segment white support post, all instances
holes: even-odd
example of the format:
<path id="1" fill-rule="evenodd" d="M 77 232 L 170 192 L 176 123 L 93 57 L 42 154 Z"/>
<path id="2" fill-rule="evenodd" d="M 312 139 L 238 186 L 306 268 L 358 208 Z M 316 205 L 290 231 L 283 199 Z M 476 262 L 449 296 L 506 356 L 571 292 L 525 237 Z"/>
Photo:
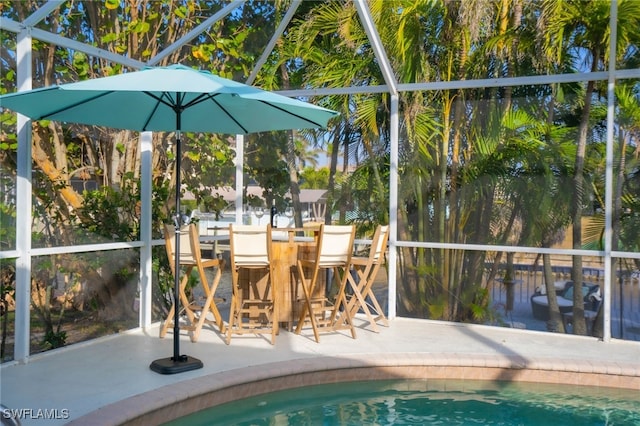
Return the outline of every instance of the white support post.
<path id="1" fill-rule="evenodd" d="M 140 239 L 144 243 L 140 250 L 139 324 L 139 326 L 145 329 L 151 325 L 152 299 L 152 132 L 142 132 L 139 137 L 141 157 L 141 171 L 140 175 L 141 179 L 140 196 L 141 207 L 140 228 Z"/>
<path id="2" fill-rule="evenodd" d="M 32 132 L 31 121 L 25 116 L 18 114 L 17 119 L 17 132 L 18 142 L 17 165 L 16 200 L 16 211 L 20 213 L 16 217 L 16 248 L 18 255 L 16 262 L 16 283 L 15 332 L 14 360 L 20 363 L 27 363 L 30 352 L 30 309 L 31 287 L 31 234 L 32 212 Z M 26 28 L 17 35 L 17 75 L 18 91 L 30 90 L 32 86 L 32 41 L 30 28 Z"/>
<path id="3" fill-rule="evenodd" d="M 617 33 L 617 1 L 612 1 L 610 11 L 610 36 L 608 74 L 608 92 L 606 150 L 605 189 L 605 215 L 604 254 L 604 280 L 603 284 L 604 288 L 603 311 L 604 316 L 603 329 L 603 341 L 608 342 L 611 338 L 611 316 L 612 286 L 611 280 L 613 276 L 612 265 L 612 251 L 613 237 L 612 232 L 613 194 L 614 190 L 613 179 L 614 147 L 615 105 L 615 81 L 616 53 L 617 45 L 616 41 Z"/>
<path id="4" fill-rule="evenodd" d="M 242 224 L 243 216 L 243 175 L 244 153 L 244 135 L 236 135 L 236 155 L 235 159 L 236 177 L 236 183 L 235 188 L 236 192 L 235 205 L 235 224 Z"/>
<path id="5" fill-rule="evenodd" d="M 389 237 L 388 241 L 389 253 L 389 258 L 388 277 L 389 281 L 388 292 L 388 316 L 391 320 L 396 317 L 397 293 L 397 264 L 398 260 L 396 243 L 397 239 L 398 196 L 398 159 L 399 137 L 399 98 L 398 94 L 391 94 L 390 129 L 390 178 L 389 185 L 390 189 L 389 194 Z"/>

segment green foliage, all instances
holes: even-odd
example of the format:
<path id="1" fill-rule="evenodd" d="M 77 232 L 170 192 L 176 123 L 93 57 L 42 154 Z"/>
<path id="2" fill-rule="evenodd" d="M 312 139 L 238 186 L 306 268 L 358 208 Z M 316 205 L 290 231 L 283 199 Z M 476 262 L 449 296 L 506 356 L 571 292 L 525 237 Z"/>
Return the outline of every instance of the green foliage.
<path id="1" fill-rule="evenodd" d="M 105 187 L 91 191 L 86 191 L 84 195 L 84 204 L 78 213 L 85 219 L 79 223 L 80 227 L 93 235 L 102 236 L 109 240 L 124 241 L 133 241 L 139 239 L 139 194 L 134 188 L 138 186 L 138 182 L 134 181 L 132 175 L 128 175 L 123 181 L 123 187 L 117 190 L 110 187 Z"/>
<path id="2" fill-rule="evenodd" d="M 62 347 L 66 344 L 67 334 L 65 331 L 61 331 L 55 332 L 50 330 L 45 333 L 43 342 L 47 347 L 49 349 L 53 349 L 57 348 Z"/>
<path id="3" fill-rule="evenodd" d="M 16 218 L 15 203 L 4 203 L 0 202 L 0 250 L 9 250 L 15 248 L 16 228 L 15 226 L 16 222 Z"/>
<path id="4" fill-rule="evenodd" d="M 264 193 L 268 206 L 273 198 L 277 200 L 277 206 L 279 210 L 284 209 L 284 196 L 290 187 L 290 182 L 288 170 L 283 154 L 287 148 L 288 132 L 265 132 L 248 135 L 245 139 L 245 154 L 244 169 L 246 174 L 264 189 Z"/>
<path id="5" fill-rule="evenodd" d="M 301 189 L 324 189 L 328 188 L 329 180 L 329 175 L 330 171 L 328 167 L 315 168 L 309 166 L 304 168 L 300 174 L 300 185 Z"/>
<path id="6" fill-rule="evenodd" d="M 388 203 L 389 195 L 389 190 L 388 186 L 389 178 L 389 167 L 388 156 L 373 158 L 363 163 L 347 176 L 345 184 L 349 186 L 348 194 L 351 201 L 350 205 L 351 215 L 351 221 L 357 224 L 359 232 L 365 234 L 371 234 L 378 224 L 388 223 L 388 213 L 386 207 Z M 377 173 L 380 179 L 384 184 L 381 192 L 378 183 Z M 348 201 L 338 198 L 338 203 L 344 203 Z"/>
<path id="7" fill-rule="evenodd" d="M 15 300 L 15 265 L 13 261 L 0 260 L 0 330 L 1 335 L 0 350 L 0 362 L 5 360 L 6 344 L 8 337 L 9 322 L 11 321 L 9 313 L 9 300 Z"/>
<path id="8" fill-rule="evenodd" d="M 400 95 L 400 134 L 399 239 L 409 241 L 550 246 L 568 221 L 578 134 L 584 108 L 592 101 L 595 107 L 588 122 L 584 187 L 576 192 L 599 201 L 604 200 L 604 148 L 602 135 L 606 110 L 600 94 L 605 88 L 595 84 L 593 95 L 581 82 L 547 85 L 413 92 Z M 481 8 L 474 2 L 396 1 L 373 0 L 368 3 L 396 77 L 402 83 L 499 78 L 603 70 L 606 63 L 610 1 L 551 1 L 510 3 L 488 2 Z M 53 246 L 102 241 L 133 241 L 139 239 L 139 224 L 136 137 L 129 133 L 44 122 L 34 123 L 35 147 L 42 147 L 34 174 L 35 246 Z M 313 163 L 315 152 L 307 149 L 311 145 L 335 155 L 330 168 L 303 168 L 301 187 L 330 189 L 330 199 L 343 220 L 356 222 L 365 230 L 388 221 L 390 97 L 381 93 L 328 96 L 314 101 L 341 111 L 333 133 L 301 132 L 292 136 L 297 165 L 283 159 L 290 150 L 289 132 L 254 135 L 246 137 L 245 181 L 265 187 L 267 200 L 276 199 L 280 208 L 291 185 L 290 171 Z M 255 82 L 269 89 L 319 87 L 378 86 L 386 82 L 352 1 L 302 2 L 286 32 L 259 72 Z M 215 1 L 108 1 L 102 2 L 66 2 L 38 27 L 144 62 L 186 35 L 226 3 Z M 488 318 L 483 282 L 484 254 L 454 250 L 401 248 L 400 313 L 429 313 L 432 317 L 482 322 Z M 203 67 L 231 79 L 246 80 L 282 15 L 278 8 L 288 2 L 250 1 L 159 62 L 178 62 Z M 222 199 L 213 195 L 211 189 L 234 183 L 232 139 L 214 135 L 186 134 L 182 181 L 197 200 L 183 205 L 219 212 L 226 206 Z M 118 74 L 126 67 L 87 54 L 34 41 L 34 86 Z M 171 213 L 174 152 L 166 152 L 173 135 L 154 135 L 154 236 L 160 237 L 160 225 Z M 629 155 L 614 199 L 621 199 L 619 246 L 638 249 L 638 166 Z M 128 264 L 128 255 L 75 257 L 83 261 L 75 264 L 61 257 L 35 265 L 45 284 L 57 268 L 87 274 L 90 268 L 102 267 L 122 285 L 136 275 L 138 266 Z M 619 0 L 618 60 L 637 67 L 639 1 Z M 638 106 L 637 83 L 629 97 L 617 93 L 616 130 L 637 151 L 637 133 L 632 112 Z M 15 90 L 15 35 L 1 32 L 0 94 Z M 15 170 L 15 115 L 3 111 L 0 152 L 3 169 Z M 0 247 L 13 247 L 15 208 L 5 199 L 0 206 Z M 2 16 L 18 20 L 32 11 L 32 2 L 1 1 Z M 170 282 L 160 248 L 154 248 L 154 271 L 161 287 Z M 95 182 L 100 189 L 79 194 L 71 187 L 71 179 L 82 175 L 85 182 Z M 574 210 L 587 211 L 590 199 Z M 348 173 L 338 171 L 340 161 Z M 105 302 L 93 298 L 96 307 Z M 250 206 L 260 201 L 248 198 Z"/>
<path id="9" fill-rule="evenodd" d="M 18 146 L 17 139 L 17 135 L 14 133 L 5 133 L 3 132 L 0 136 L 0 151 L 3 152 L 3 155 L 7 155 L 13 157 L 15 154 Z M 0 112 L 0 120 L 5 126 L 12 127 L 16 126 L 17 116 L 5 110 L 6 111 Z"/>
<path id="10" fill-rule="evenodd" d="M 118 8 L 120 4 L 120 0 L 105 0 L 105 7 L 110 10 L 116 9 Z"/>
<path id="11" fill-rule="evenodd" d="M 225 206 L 220 205 L 220 200 L 213 200 L 212 190 L 229 184 L 233 179 L 235 172 L 234 159 L 235 153 L 227 141 L 223 140 L 219 135 L 211 134 L 200 134 L 188 133 L 184 136 L 188 146 L 182 164 L 184 171 L 182 181 L 185 186 L 195 197 L 195 204 L 193 208 L 200 205 L 205 205 L 205 211 L 216 211 L 219 207 L 221 212 Z"/>
<path id="12" fill-rule="evenodd" d="M 216 195 L 206 195 L 202 197 L 202 206 L 204 212 L 214 212 L 217 220 L 218 220 L 221 213 L 228 207 L 228 203 L 224 199 L 223 197 L 218 194 Z M 249 200 L 248 202 L 249 205 L 253 205 Z"/>
<path id="13" fill-rule="evenodd" d="M 490 244 L 503 242 L 547 247 L 569 220 L 569 194 L 576 150 L 574 142 L 585 89 L 577 83 L 564 85 L 430 92 L 413 92 L 400 96 L 401 133 L 400 160 L 400 205 L 399 236 L 400 240 Z M 552 48 L 544 58 L 536 53 L 541 40 L 551 40 L 545 24 L 555 25 L 565 13 L 580 9 L 583 2 L 569 2 L 565 9 L 559 2 L 523 3 L 518 17 L 512 8 L 504 16 L 495 3 L 481 9 L 472 3 L 398 2 L 395 9 L 382 0 L 369 3 L 384 46 L 397 76 L 404 82 L 506 77 L 535 74 L 550 69 L 573 72 L 571 60 L 556 61 Z M 347 82 L 353 85 L 377 85 L 384 79 L 372 65 L 376 61 L 352 5 L 340 1 L 307 5 L 314 13 L 301 13 L 287 36 L 293 47 L 281 49 L 280 61 L 298 61 L 296 69 L 310 87 L 341 87 Z M 406 249 L 401 267 L 401 303 L 419 312 L 427 299 L 431 317 L 478 321 L 488 317 L 484 295 L 482 255 L 474 252 Z M 345 129 L 357 136 L 356 148 L 343 129 L 342 148 L 352 156 L 363 146 L 368 154 L 348 179 L 336 179 L 335 206 L 347 208 L 359 221 L 384 220 L 384 216 L 375 217 L 376 204 L 386 207 L 384 189 L 372 183 L 386 180 L 383 167 L 371 160 L 385 157 L 377 148 L 385 142 L 386 97 L 370 94 L 330 99 L 341 112 Z M 598 22 L 582 22 L 579 14 L 573 14 L 585 25 L 573 27 L 576 44 L 589 50 L 589 39 L 604 41 L 609 3 L 595 1 L 585 5 L 586 15 L 602 10 Z M 591 143 L 587 152 L 586 173 L 593 177 L 602 156 L 598 143 Z M 556 13 L 540 21 L 541 13 Z"/>

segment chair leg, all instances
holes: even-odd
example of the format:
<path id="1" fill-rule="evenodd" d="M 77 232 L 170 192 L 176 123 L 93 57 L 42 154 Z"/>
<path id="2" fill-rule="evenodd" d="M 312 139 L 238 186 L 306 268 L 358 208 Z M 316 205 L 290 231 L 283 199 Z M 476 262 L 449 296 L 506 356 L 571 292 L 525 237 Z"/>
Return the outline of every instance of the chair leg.
<path id="1" fill-rule="evenodd" d="M 276 336 L 278 332 L 277 309 L 274 302 L 271 319 L 271 344 L 274 345 L 275 343 Z"/>
<path id="2" fill-rule="evenodd" d="M 295 332 L 296 334 L 300 334 L 303 325 L 305 321 L 307 316 L 308 316 L 311 324 L 316 342 L 320 343 L 319 342 L 319 338 L 318 325 L 316 319 L 316 315 L 313 309 L 312 304 L 311 298 L 309 294 L 309 290 L 305 288 L 304 290 L 305 294 L 305 302 L 302 308 L 300 317 Z"/>
<path id="3" fill-rule="evenodd" d="M 195 320 L 195 316 L 190 308 L 190 303 L 184 291 L 190 272 L 191 274 L 192 267 L 188 267 L 185 272 L 185 274 L 181 280 L 179 286 L 179 296 L 182 307 L 189 321 L 190 326 L 183 327 L 190 331 L 191 338 L 193 342 L 193 325 Z M 174 324 L 175 304 L 175 300 L 174 300 L 164 323 L 160 331 L 160 338 L 164 338 L 168 330 Z M 182 312 L 178 312 L 179 317 Z"/>
<path id="4" fill-rule="evenodd" d="M 229 319 L 226 330 L 226 339 L 225 341 L 227 345 L 229 345 L 231 340 L 232 335 L 234 326 L 235 314 L 237 301 L 235 295 L 233 295 L 231 301 L 230 306 L 230 310 Z"/>
<path id="5" fill-rule="evenodd" d="M 345 319 L 349 328 L 350 329 L 352 338 L 355 339 L 357 338 L 355 328 L 353 324 L 353 321 L 350 315 L 345 311 Z M 346 305 L 346 298 L 343 292 L 342 298 L 342 302 L 345 307 Z"/>
<path id="6" fill-rule="evenodd" d="M 345 321 L 351 332 L 352 338 L 356 339 L 356 334 L 346 299 L 345 291 L 348 278 L 348 270 L 343 270 L 343 276 L 340 280 L 339 290 L 337 295 L 335 301 L 330 320 L 330 324 L 332 329 L 336 330 L 344 328 Z M 339 269 L 336 267 L 334 270 L 335 277 L 339 277 Z M 341 306 L 343 306 L 343 312 L 338 316 Z"/>
<path id="7" fill-rule="evenodd" d="M 249 288 L 241 288 L 239 271 L 235 271 L 232 276 L 233 294 L 230 309 L 229 323 L 226 328 L 226 343 L 230 343 L 232 334 L 252 334 L 265 336 L 270 335 L 270 343 L 274 346 L 276 337 L 279 331 L 277 322 L 278 314 L 277 304 L 273 295 L 275 294 L 269 272 L 258 280 L 266 279 L 264 283 L 249 281 Z M 250 271 L 263 268 L 245 268 Z"/>
<path id="8" fill-rule="evenodd" d="M 350 274 L 348 278 L 351 286 L 354 291 L 354 296 L 348 301 L 352 319 L 355 315 L 360 307 L 363 310 L 375 332 L 379 332 L 377 324 L 380 320 L 384 326 L 389 327 L 388 321 L 381 306 L 372 290 L 374 280 L 378 272 L 380 264 L 376 264 L 373 270 L 367 268 L 363 269 L 359 268 L 355 268 L 358 278 L 358 284 Z"/>
<path id="9" fill-rule="evenodd" d="M 230 305 L 229 320 L 226 330 L 226 344 L 229 346 L 234 327 L 234 321 L 235 319 L 238 301 L 239 296 L 237 287 L 238 277 L 238 271 L 232 268 L 232 296 Z"/>
<path id="10" fill-rule="evenodd" d="M 185 291 L 189 278 L 193 269 L 193 266 L 188 266 L 185 271 L 185 274 L 182 279 L 180 285 L 180 298 L 182 306 L 184 313 L 187 317 L 188 321 L 188 325 L 184 326 L 184 329 L 189 331 L 190 339 L 193 343 L 197 341 L 197 335 L 195 325 L 197 321 L 196 318 L 196 314 L 194 313 L 194 309 L 198 310 L 197 309 L 194 304 L 191 303 L 186 294 Z"/>
<path id="11" fill-rule="evenodd" d="M 167 332 L 173 321 L 174 312 L 175 306 L 175 304 L 172 304 L 172 305 L 165 320 L 161 329 L 160 330 L 159 336 L 160 338 L 164 338 Z"/>
<path id="12" fill-rule="evenodd" d="M 305 300 L 302 306 L 301 311 L 296 329 L 294 330 L 295 334 L 300 334 L 304 320 L 306 319 L 307 312 L 308 302 L 305 297 Z"/>
<path id="13" fill-rule="evenodd" d="M 313 310 L 311 299 L 311 295 L 314 294 L 314 289 L 318 274 L 318 270 L 315 270 L 307 287 L 307 281 L 301 266 L 299 264 L 299 272 L 301 279 L 301 284 L 305 297 L 305 302 L 302 308 L 298 323 L 295 332 L 296 334 L 300 334 L 307 315 L 309 316 L 316 341 L 319 343 L 319 337 L 318 328 L 315 317 L 315 314 Z"/>
<path id="14" fill-rule="evenodd" d="M 382 321 L 385 326 L 389 327 L 388 319 L 385 315 L 383 310 L 379 304 L 375 296 L 371 290 L 367 294 L 369 297 L 374 308 L 374 311 L 379 315 L 373 319 L 375 322 L 380 321 Z"/>
<path id="15" fill-rule="evenodd" d="M 372 289 L 374 280 L 377 275 L 379 270 L 381 266 L 381 263 L 376 263 L 374 268 L 370 275 L 367 285 L 363 293 L 363 297 L 366 303 L 366 299 L 368 296 L 370 303 L 373 307 L 373 311 L 379 315 L 373 319 L 375 322 L 382 321 L 383 325 L 387 327 L 390 326 L 383 310 L 378 302 L 376 297 Z"/>
<path id="16" fill-rule="evenodd" d="M 368 319 L 370 324 L 375 332 L 379 332 L 376 322 L 367 305 L 364 294 L 367 292 L 369 282 L 358 268 L 356 272 L 358 275 L 358 282 L 357 284 L 351 274 L 348 274 L 348 282 L 353 292 L 353 296 L 349 299 L 346 311 L 349 312 L 349 316 L 353 319 L 361 307 Z"/>
<path id="17" fill-rule="evenodd" d="M 191 340 L 196 343 L 199 336 L 199 334 L 206 319 L 207 312 L 209 312 L 214 305 L 213 302 L 213 293 L 210 293 L 207 297 L 201 311 L 193 332 L 193 336 Z M 214 313 L 217 324 L 220 326 L 222 334 L 223 332 L 224 327 L 219 318 L 220 317 L 219 312 L 217 318 Z"/>
<path id="18" fill-rule="evenodd" d="M 201 283 L 207 297 L 205 303 L 202 307 L 202 309 L 196 328 L 199 332 L 206 320 L 206 316 L 208 312 L 212 313 L 215 322 L 224 336 L 225 330 L 224 322 L 215 302 L 215 294 L 221 278 L 221 266 L 216 267 L 216 273 L 213 279 L 213 282 L 210 286 L 206 277 L 204 268 L 200 266 L 198 267 Z"/>
<path id="19" fill-rule="evenodd" d="M 277 298 L 279 293 L 278 292 L 277 283 L 273 280 L 274 274 L 273 269 L 271 266 L 269 272 L 269 277 L 271 289 L 272 312 L 271 319 L 271 326 L 272 330 L 271 337 L 271 344 L 274 345 L 276 337 L 279 333 L 279 317 L 278 302 Z"/>

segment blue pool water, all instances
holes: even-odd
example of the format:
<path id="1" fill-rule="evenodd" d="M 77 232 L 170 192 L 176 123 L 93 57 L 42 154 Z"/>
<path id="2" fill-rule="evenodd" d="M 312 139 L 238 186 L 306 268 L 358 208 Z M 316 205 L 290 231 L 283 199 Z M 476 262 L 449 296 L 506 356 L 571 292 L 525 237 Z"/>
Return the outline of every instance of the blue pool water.
<path id="1" fill-rule="evenodd" d="M 211 408 L 174 421 L 170 425 L 390 425 L 551 425 L 576 426 L 605 425 L 640 425 L 640 391 L 587 387 L 505 382 L 416 380 L 394 380 L 345 383 L 298 388 L 245 399 Z"/>

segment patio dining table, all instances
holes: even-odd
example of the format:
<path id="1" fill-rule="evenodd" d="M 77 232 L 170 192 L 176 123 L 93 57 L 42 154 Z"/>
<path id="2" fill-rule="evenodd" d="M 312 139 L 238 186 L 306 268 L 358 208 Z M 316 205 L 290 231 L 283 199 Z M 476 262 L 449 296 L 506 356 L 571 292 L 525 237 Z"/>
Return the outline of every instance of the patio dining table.
<path id="1" fill-rule="evenodd" d="M 289 330 L 293 329 L 294 322 L 298 320 L 303 302 L 303 294 L 297 271 L 297 259 L 313 259 L 315 255 L 318 228 L 273 228 L 272 233 L 271 255 L 273 264 L 273 273 L 272 280 L 278 290 L 276 299 L 278 315 L 277 321 Z M 255 285 L 261 295 L 267 284 L 264 272 L 256 269 L 241 269 L 239 275 L 239 282 L 244 291 Z M 224 238 L 229 239 L 228 234 L 218 236 L 202 236 L 201 240 L 207 242 L 220 241 Z M 317 294 L 324 292 L 324 285 L 319 285 Z M 321 277 L 321 283 L 325 282 L 324 277 Z"/>

